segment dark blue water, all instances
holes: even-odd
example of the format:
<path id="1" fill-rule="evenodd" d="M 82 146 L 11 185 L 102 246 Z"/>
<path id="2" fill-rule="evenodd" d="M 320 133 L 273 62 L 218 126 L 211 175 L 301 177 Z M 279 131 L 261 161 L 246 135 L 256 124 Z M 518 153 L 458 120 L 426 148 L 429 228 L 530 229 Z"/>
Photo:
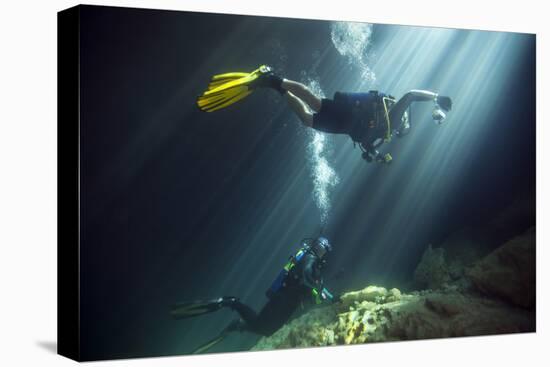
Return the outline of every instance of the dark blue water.
<path id="1" fill-rule="evenodd" d="M 436 245 L 461 228 L 483 224 L 520 197 L 534 198 L 535 162 L 535 36 L 519 34 L 375 25 L 370 28 L 347 28 L 330 22 L 103 8 L 84 8 L 81 27 L 82 195 L 81 302 L 82 352 L 85 359 L 162 355 L 187 353 L 216 334 L 235 317 L 229 310 L 194 320 L 173 321 L 168 314 L 170 304 L 179 301 L 235 295 L 258 310 L 265 301 L 264 292 L 301 239 L 322 232 L 333 241 L 334 250 L 329 270 L 329 283 L 337 293 L 374 284 L 405 289 L 424 250 L 429 243 Z M 264 63 L 273 65 L 283 76 L 310 84 L 329 97 L 336 91 L 380 90 L 398 96 L 411 89 L 431 89 L 454 97 L 454 107 L 445 126 L 438 127 L 431 121 L 429 106 L 414 106 L 412 134 L 387 147 L 395 159 L 391 167 L 366 164 L 347 136 L 326 136 L 322 155 L 338 179 L 338 184 L 325 186 L 329 205 L 322 211 L 314 195 L 315 158 L 309 149 L 314 135 L 302 127 L 276 92 L 259 91 L 238 105 L 209 115 L 199 112 L 193 104 L 213 74 L 230 71 L 249 71 Z M 245 350 L 255 343 L 255 336 L 237 333 L 213 351 Z"/>

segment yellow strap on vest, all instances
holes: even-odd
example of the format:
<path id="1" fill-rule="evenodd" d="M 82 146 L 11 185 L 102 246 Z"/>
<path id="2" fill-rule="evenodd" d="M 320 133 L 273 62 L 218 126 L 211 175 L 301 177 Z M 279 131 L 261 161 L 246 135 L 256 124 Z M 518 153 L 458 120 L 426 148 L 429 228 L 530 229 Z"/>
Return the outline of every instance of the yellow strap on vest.
<path id="1" fill-rule="evenodd" d="M 386 123 L 388 127 L 388 129 L 386 132 L 386 137 L 385 135 L 384 140 L 387 144 L 391 139 L 391 130 L 390 115 L 388 111 L 388 105 L 385 103 L 388 101 L 395 103 L 395 99 L 387 97 L 382 97 L 382 101 L 384 106 L 384 116 L 386 119 Z"/>
<path id="2" fill-rule="evenodd" d="M 389 142 L 391 139 L 391 126 L 387 104 L 387 101 L 391 101 L 391 102 L 395 103 L 395 99 L 394 99 L 387 97 L 383 97 L 383 103 L 385 115 L 385 117 L 387 125 L 387 130 L 386 135 L 384 139 L 385 142 Z"/>

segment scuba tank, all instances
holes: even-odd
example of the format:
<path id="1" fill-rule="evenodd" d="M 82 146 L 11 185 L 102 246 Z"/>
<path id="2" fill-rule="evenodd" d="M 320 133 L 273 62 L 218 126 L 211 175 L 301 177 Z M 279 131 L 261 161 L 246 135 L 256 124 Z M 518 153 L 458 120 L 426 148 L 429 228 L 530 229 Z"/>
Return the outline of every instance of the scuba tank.
<path id="1" fill-rule="evenodd" d="M 327 262 L 324 259 L 326 252 L 330 252 L 332 248 L 326 238 L 322 237 L 318 237 L 317 239 L 309 238 L 302 240 L 303 246 L 295 255 L 291 256 L 286 264 L 266 292 L 266 296 L 270 299 L 274 298 L 279 292 L 290 284 L 299 280 L 300 279 L 293 270 L 305 257 L 308 254 L 312 254 L 318 259 L 320 268 Z M 307 285 L 308 288 L 311 288 L 311 293 L 313 304 L 319 304 L 325 301 L 334 301 L 334 296 L 323 286 L 322 282 L 316 286 Z M 318 246 L 324 249 L 324 253 L 319 254 L 317 247 Z"/>
<path id="2" fill-rule="evenodd" d="M 322 247 L 327 251 L 331 251 L 331 246 L 326 238 L 320 236 L 315 238 L 305 238 L 301 240 L 302 246 L 295 255 L 291 256 L 270 287 L 266 292 L 266 296 L 270 299 L 282 289 L 288 286 L 289 282 L 298 280 L 298 277 L 291 277 L 292 270 L 302 261 L 306 254 L 313 254 L 318 260 L 318 265 L 323 266 L 327 260 L 322 259 L 325 256 L 317 254 L 314 247 L 317 246 L 316 241 L 323 239 L 324 241 Z"/>
<path id="3" fill-rule="evenodd" d="M 266 292 L 266 296 L 270 299 L 283 288 L 287 286 L 288 279 L 290 271 L 301 261 L 306 253 L 310 250 L 310 246 L 304 242 L 304 246 L 294 255 L 289 258 L 289 260 L 280 272 L 270 287 Z"/>

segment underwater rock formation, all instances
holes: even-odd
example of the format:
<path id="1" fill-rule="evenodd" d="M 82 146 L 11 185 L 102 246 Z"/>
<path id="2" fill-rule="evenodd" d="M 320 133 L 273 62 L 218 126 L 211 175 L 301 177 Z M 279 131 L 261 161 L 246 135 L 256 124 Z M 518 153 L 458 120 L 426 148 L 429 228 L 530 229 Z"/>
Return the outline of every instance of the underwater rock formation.
<path id="1" fill-rule="evenodd" d="M 434 248 L 430 245 L 425 251 L 414 273 L 414 281 L 417 286 L 422 289 L 426 288 L 431 289 L 436 289 L 444 287 L 451 279 L 450 270 L 445 258 L 445 252 L 443 248 Z"/>
<path id="2" fill-rule="evenodd" d="M 535 229 L 531 228 L 523 235 L 513 238 L 481 260 L 472 268 L 467 271 L 467 276 L 480 291 L 486 294 L 500 297 L 516 305 L 529 308 L 535 305 Z"/>
<path id="3" fill-rule="evenodd" d="M 477 257 L 473 257 L 470 250 L 466 249 L 461 253 L 457 255 L 452 252 L 450 254 L 446 248 L 433 248 L 429 245 L 416 268 L 414 274 L 414 284 L 417 289 L 430 289 L 434 290 L 452 287 L 463 289 L 469 287 L 469 280 L 465 276 L 465 272 L 468 266 L 472 265 Z"/>
<path id="4" fill-rule="evenodd" d="M 532 237 L 524 239 L 524 246 L 508 245 L 506 250 L 496 251 L 508 240 L 517 236 L 522 236 L 535 221 L 535 203 L 532 197 L 526 197 L 517 199 L 501 211 L 497 216 L 475 226 L 469 226 L 453 233 L 435 248 L 430 245 L 425 251 L 414 273 L 414 289 L 443 289 L 449 286 L 455 286 L 461 289 L 467 289 L 475 280 L 475 286 L 484 293 L 493 295 L 516 298 L 514 304 L 530 308 L 529 301 L 516 299 L 518 296 L 503 295 L 503 293 L 516 293 L 516 290 L 490 290 L 501 284 L 503 279 L 497 279 L 489 280 L 488 277 L 499 277 L 493 272 L 498 272 L 497 268 L 510 267 L 505 272 L 530 278 L 523 281 L 530 284 L 531 290 L 534 295 L 534 269 L 535 247 L 534 228 Z M 521 275 L 514 268 L 514 263 L 517 259 L 525 269 L 533 269 L 530 277 L 526 274 Z M 493 274 L 486 274 L 485 269 L 492 269 Z M 487 256 L 486 260 L 481 264 L 480 260 Z M 515 276 L 508 273 L 508 277 Z M 489 253 L 495 256 L 488 257 Z"/>
<path id="5" fill-rule="evenodd" d="M 362 290 L 342 295 L 340 303 L 315 309 L 295 319 L 269 337 L 263 337 L 252 350 L 265 350 L 286 348 L 354 344 L 370 342 L 409 340 L 431 338 L 495 334 L 535 331 L 534 311 L 516 308 L 496 299 L 489 299 L 471 294 L 460 293 L 453 289 L 442 291 L 425 291 L 403 294 L 397 289 L 388 290 L 382 287 L 370 286 Z"/>

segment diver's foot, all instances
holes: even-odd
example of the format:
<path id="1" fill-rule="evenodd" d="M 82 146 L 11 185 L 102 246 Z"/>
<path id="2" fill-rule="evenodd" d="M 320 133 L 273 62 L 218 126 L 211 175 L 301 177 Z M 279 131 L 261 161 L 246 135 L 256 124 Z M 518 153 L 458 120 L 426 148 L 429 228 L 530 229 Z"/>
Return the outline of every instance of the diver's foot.
<path id="1" fill-rule="evenodd" d="M 437 105 L 447 112 L 451 110 L 452 106 L 452 101 L 450 97 L 446 96 L 438 96 L 436 99 L 436 101 Z"/>
<path id="2" fill-rule="evenodd" d="M 277 91 L 282 95 L 287 91 L 282 88 L 283 79 L 279 76 L 274 73 L 272 68 L 266 65 L 260 68 L 260 76 L 250 84 L 252 88 L 271 88 Z"/>

